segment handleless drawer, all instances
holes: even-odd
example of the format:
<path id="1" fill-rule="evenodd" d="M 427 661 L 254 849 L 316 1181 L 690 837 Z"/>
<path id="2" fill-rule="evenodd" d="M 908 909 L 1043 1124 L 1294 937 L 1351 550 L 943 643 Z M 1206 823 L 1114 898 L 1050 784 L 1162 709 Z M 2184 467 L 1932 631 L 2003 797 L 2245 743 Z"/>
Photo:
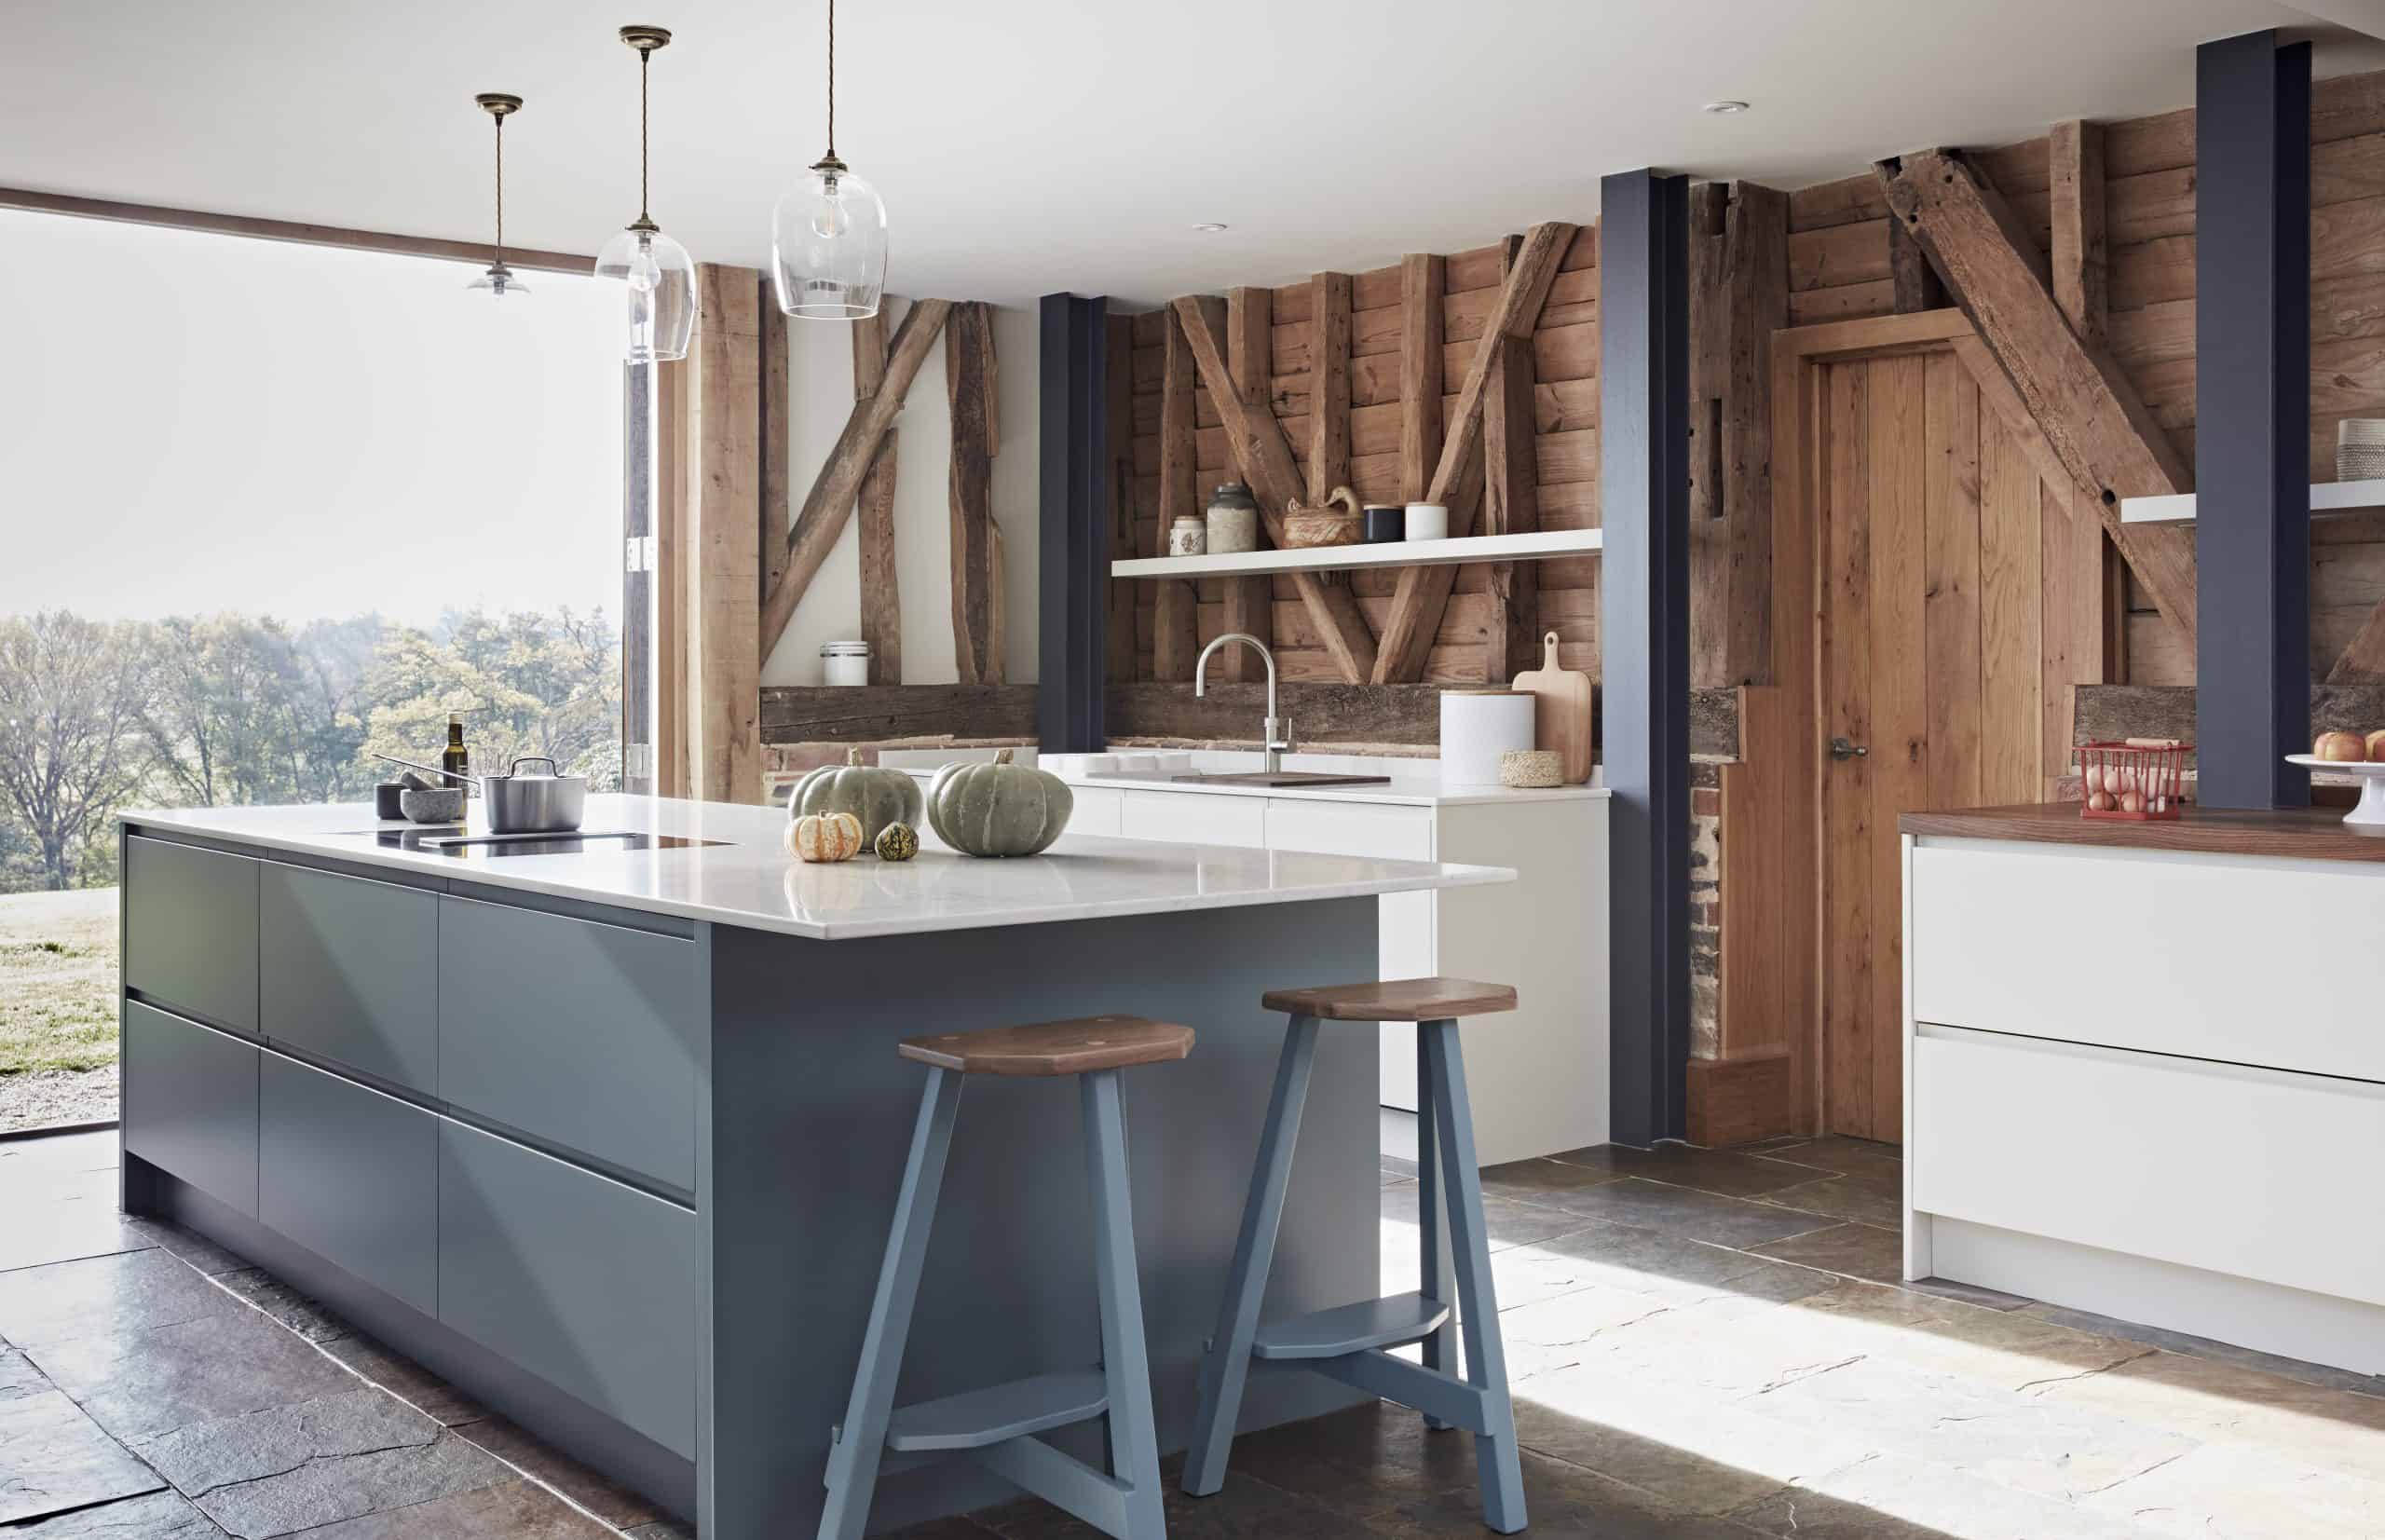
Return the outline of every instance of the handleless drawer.
<path id="1" fill-rule="evenodd" d="M 1073 783 L 1070 787 L 1073 804 L 1069 828 L 1070 833 L 1116 837 L 1122 833 L 1123 791 L 1113 787 L 1092 787 Z"/>
<path id="2" fill-rule="evenodd" d="M 695 1106 L 706 1019 L 693 941 L 612 925 L 450 896 L 440 900 L 439 1095 L 453 1107 L 692 1192 L 695 1185 Z"/>
<path id="3" fill-rule="evenodd" d="M 258 1026 L 258 863 L 248 858 L 134 836 L 126 838 L 123 897 L 125 907 L 124 983 L 160 1002 L 209 1020 L 252 1032 Z"/>
<path id="4" fill-rule="evenodd" d="M 429 1096 L 437 1086 L 438 895 L 422 890 L 266 862 L 260 874 L 260 1019 L 266 1037 Z"/>
<path id="5" fill-rule="evenodd" d="M 125 1150 L 252 1217 L 257 1215 L 259 1050 L 247 1042 L 129 1001 L 123 1004 L 122 1139 Z"/>
<path id="6" fill-rule="evenodd" d="M 263 1223 L 427 1315 L 437 1312 L 438 1186 L 437 1120 L 432 1113 L 269 1051 L 262 1056 L 258 1124 L 259 1154 L 258 1217 Z"/>
<path id="7" fill-rule="evenodd" d="M 685 1457 L 695 1455 L 696 1218 L 692 1212 L 503 1139 L 449 1122 L 440 1129 L 440 1318 L 443 1324 Z"/>
<path id="8" fill-rule="evenodd" d="M 1430 808 L 1270 797 L 1267 804 L 1267 845 L 1271 850 L 1308 852 L 1371 858 L 1426 861 L 1434 859 L 1433 812 Z"/>
<path id="9" fill-rule="evenodd" d="M 1263 849 L 1266 844 L 1266 798 L 1252 796 L 1128 790 L 1122 792 L 1120 833 L 1128 838 L 1174 842 Z"/>

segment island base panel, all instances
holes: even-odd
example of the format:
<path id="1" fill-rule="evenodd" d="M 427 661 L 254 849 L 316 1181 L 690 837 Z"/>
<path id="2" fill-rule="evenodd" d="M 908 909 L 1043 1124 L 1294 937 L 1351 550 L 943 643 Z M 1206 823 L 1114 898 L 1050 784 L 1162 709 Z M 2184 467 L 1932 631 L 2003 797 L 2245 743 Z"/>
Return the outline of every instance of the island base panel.
<path id="1" fill-rule="evenodd" d="M 709 1268 L 710 1386 L 701 1387 L 702 1531 L 709 1540 L 807 1533 L 820 1511 L 829 1432 L 844 1410 L 905 1164 L 923 1071 L 894 1054 L 901 1037 L 1118 1011 L 1190 1024 L 1198 1039 L 1187 1061 L 1124 1070 L 1134 1224 L 1161 1450 L 1182 1449 L 1190 1437 L 1203 1341 L 1213 1331 L 1287 1021 L 1259 1004 L 1263 989 L 1375 978 L 1378 904 L 1362 898 L 825 943 L 716 927 L 711 934 L 713 1088 L 700 1137 L 699 1256 Z M 974 1076 L 967 1081 L 898 1392 L 904 1404 L 1097 1361 L 1100 1343 L 1088 1179 L 1072 1082 Z M 1306 1312 L 1379 1291 L 1378 1028 L 1332 1027 L 1322 1040 L 1266 1311 L 1269 1317 Z M 1011 1489 L 948 1465 L 884 1477 L 872 1513 L 873 1530 L 1005 1499 Z M 1249 1429 L 1331 1411 L 1362 1398 L 1315 1375 L 1290 1370 L 1254 1377 L 1240 1425 Z M 1101 1461 L 1101 1427 L 1095 1423 L 1050 1436 L 1080 1459 Z"/>

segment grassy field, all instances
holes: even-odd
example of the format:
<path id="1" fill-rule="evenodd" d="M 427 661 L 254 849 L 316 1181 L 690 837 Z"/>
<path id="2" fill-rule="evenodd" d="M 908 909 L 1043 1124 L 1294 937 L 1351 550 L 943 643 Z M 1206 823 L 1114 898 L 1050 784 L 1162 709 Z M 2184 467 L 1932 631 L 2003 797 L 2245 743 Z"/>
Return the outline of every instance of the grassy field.
<path id="1" fill-rule="evenodd" d="M 113 1116 L 116 1048 L 117 891 L 109 889 L 0 895 L 0 1130 Z"/>

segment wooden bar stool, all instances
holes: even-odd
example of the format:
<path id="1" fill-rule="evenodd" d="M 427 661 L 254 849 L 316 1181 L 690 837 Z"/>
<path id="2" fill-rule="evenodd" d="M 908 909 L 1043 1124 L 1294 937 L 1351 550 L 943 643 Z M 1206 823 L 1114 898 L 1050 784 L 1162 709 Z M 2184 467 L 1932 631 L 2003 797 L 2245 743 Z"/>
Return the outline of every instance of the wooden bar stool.
<path id="1" fill-rule="evenodd" d="M 1474 1433 L 1485 1522 L 1500 1533 L 1520 1531 L 1527 1520 L 1456 1017 L 1515 1010 L 1518 994 L 1509 987 L 1439 977 L 1269 992 L 1262 1004 L 1290 1016 L 1219 1325 L 1203 1365 L 1199 1409 L 1180 1485 L 1187 1494 L 1206 1497 L 1220 1488 L 1251 1358 L 1288 1362 L 1423 1411 L 1432 1428 L 1463 1427 Z M 1418 1022 L 1422 1274 L 1419 1292 L 1363 1301 L 1261 1327 L 1260 1317 L 1321 1021 Z M 1422 1342 L 1423 1367 L 1394 1356 L 1388 1349 Z M 1465 1373 L 1460 1378 L 1455 1349 L 1462 1325 Z"/>
<path id="2" fill-rule="evenodd" d="M 1186 1058 L 1195 1037 L 1187 1027 L 1123 1015 L 904 1040 L 899 1055 L 928 1066 L 928 1077 L 848 1410 L 835 1435 L 826 1472 L 828 1496 L 818 1532 L 821 1540 L 859 1540 L 880 1470 L 967 1454 L 1014 1483 L 1121 1540 L 1159 1540 L 1165 1534 L 1154 1422 L 1133 1235 L 1120 1070 Z M 1103 1358 L 1097 1368 L 1047 1374 L 898 1409 L 892 1405 L 965 1075 L 1078 1078 L 1092 1179 Z M 1106 1415 L 1112 1472 L 1098 1471 L 1036 1438 L 1035 1434 Z"/>

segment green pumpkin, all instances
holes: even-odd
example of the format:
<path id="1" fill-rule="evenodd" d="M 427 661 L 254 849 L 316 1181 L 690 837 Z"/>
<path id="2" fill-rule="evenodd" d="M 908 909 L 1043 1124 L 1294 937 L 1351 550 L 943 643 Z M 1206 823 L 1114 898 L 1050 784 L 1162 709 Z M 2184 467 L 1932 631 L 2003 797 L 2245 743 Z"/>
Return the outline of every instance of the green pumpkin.
<path id="1" fill-rule="evenodd" d="M 876 838 L 873 847 L 876 854 L 882 861 L 897 863 L 909 861 L 917 855 L 919 849 L 918 835 L 909 824 L 898 822 L 888 825 Z"/>
<path id="2" fill-rule="evenodd" d="M 916 825 L 920 817 L 921 795 L 917 780 L 903 771 L 862 765 L 860 749 L 849 749 L 845 765 L 818 768 L 798 780 L 789 797 L 788 808 L 790 821 L 812 814 L 849 812 L 861 822 L 863 844 L 871 845 L 885 827 L 895 823 Z"/>
<path id="3" fill-rule="evenodd" d="M 1073 796 L 1068 785 L 1057 777 L 1036 769 L 1012 764 L 1012 751 L 1003 749 L 990 761 L 950 763 L 936 772 L 926 797 L 926 811 L 932 828 L 946 844 L 974 857 L 1033 856 L 1046 849 L 1065 831 L 1073 809 Z"/>

